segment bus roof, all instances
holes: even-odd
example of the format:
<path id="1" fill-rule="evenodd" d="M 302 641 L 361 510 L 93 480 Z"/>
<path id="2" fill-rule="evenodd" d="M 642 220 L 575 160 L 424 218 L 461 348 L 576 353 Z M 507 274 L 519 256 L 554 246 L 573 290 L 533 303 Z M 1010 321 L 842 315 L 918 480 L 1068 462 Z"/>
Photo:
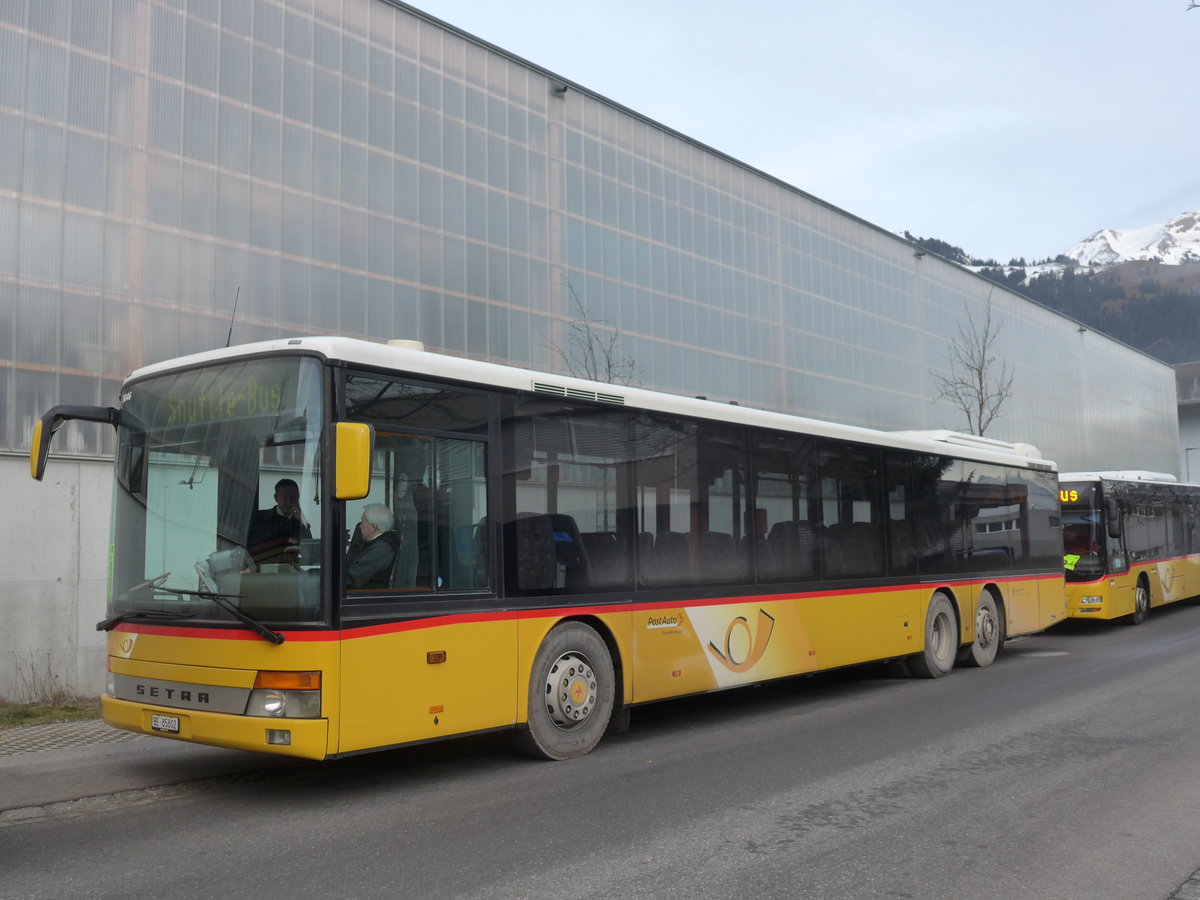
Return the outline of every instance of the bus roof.
<path id="1" fill-rule="evenodd" d="M 1137 470 L 1114 470 L 1104 471 L 1059 473 L 1060 482 L 1067 482 L 1088 481 L 1092 482 L 1107 481 L 1130 482 L 1150 482 L 1175 484 L 1179 483 L 1177 478 L 1171 474 Z"/>
<path id="2" fill-rule="evenodd" d="M 314 336 L 265 341 L 197 353 L 141 367 L 129 376 L 128 382 L 174 371 L 247 357 L 299 353 L 316 354 L 328 360 L 363 365 L 419 377 L 429 377 L 594 402 L 780 430 L 941 455 L 949 455 L 1051 472 L 1057 468 L 1030 444 L 1014 444 L 947 431 L 909 431 L 889 432 L 786 414 L 623 385 L 600 382 L 452 356 L 425 350 L 419 341 L 376 342 L 342 337 Z"/>

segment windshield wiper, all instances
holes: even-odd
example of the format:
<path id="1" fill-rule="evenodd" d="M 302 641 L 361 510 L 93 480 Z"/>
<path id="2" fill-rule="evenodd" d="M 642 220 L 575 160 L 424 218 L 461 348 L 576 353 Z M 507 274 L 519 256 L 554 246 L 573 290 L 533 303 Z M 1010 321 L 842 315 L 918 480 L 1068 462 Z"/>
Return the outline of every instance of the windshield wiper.
<path id="1" fill-rule="evenodd" d="M 278 645 L 285 641 L 285 636 L 281 633 L 272 630 L 262 623 L 240 610 L 231 600 L 244 599 L 245 595 L 237 594 L 223 594 L 214 592 L 194 590 L 184 590 L 164 587 L 160 585 L 154 589 L 180 596 L 192 596 L 204 599 L 210 599 L 234 616 L 270 643 Z"/>
<path id="2" fill-rule="evenodd" d="M 127 620 L 143 618 L 152 619 L 156 618 L 177 620 L 194 618 L 192 613 L 177 611 L 155 610 L 122 610 L 117 612 L 112 616 L 97 623 L 96 630 L 101 631 L 109 631 L 118 624 Z"/>

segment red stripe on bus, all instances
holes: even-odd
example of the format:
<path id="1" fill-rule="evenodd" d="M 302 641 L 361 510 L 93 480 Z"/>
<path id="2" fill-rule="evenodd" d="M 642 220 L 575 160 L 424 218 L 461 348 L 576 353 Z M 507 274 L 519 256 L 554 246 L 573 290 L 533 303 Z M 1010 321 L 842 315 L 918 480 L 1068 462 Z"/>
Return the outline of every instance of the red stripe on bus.
<path id="1" fill-rule="evenodd" d="M 282 631 L 287 641 L 302 643 L 338 641 L 453 625 L 551 618 L 574 615 L 593 615 L 757 603 L 789 602 L 811 597 L 836 597 L 912 590 L 963 587 L 983 582 L 996 583 L 1059 580 L 1059 575 L 1010 576 L 833 590 L 754 594 L 685 600 L 662 600 L 626 603 L 605 603 L 587 606 L 563 606 L 489 612 L 453 614 L 333 630 L 306 630 Z M 253 631 L 215 628 L 190 628 L 132 623 L 126 622 L 113 627 L 114 632 L 214 640 L 259 641 L 264 640 Z"/>

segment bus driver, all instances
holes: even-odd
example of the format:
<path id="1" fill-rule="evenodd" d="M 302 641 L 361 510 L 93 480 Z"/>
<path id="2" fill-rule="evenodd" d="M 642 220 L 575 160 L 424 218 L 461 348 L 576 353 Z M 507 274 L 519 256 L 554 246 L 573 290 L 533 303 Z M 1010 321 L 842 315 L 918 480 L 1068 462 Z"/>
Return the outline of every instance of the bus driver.
<path id="1" fill-rule="evenodd" d="M 257 564 L 287 562 L 295 562 L 298 557 L 300 540 L 311 538 L 311 532 L 301 512 L 299 504 L 299 488 L 296 482 L 288 477 L 276 482 L 274 495 L 275 506 L 264 510 L 256 510 L 251 517 L 246 542 L 246 549 Z"/>

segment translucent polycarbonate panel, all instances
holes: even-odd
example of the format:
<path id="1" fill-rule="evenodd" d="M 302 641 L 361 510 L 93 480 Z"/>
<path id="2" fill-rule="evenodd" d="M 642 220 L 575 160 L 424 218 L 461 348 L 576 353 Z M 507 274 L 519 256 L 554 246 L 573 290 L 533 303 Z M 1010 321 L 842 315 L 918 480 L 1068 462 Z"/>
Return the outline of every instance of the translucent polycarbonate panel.
<path id="1" fill-rule="evenodd" d="M 12 382 L 13 369 L 5 366 L 0 366 L 0 446 L 8 447 L 16 445 L 17 441 L 9 434 L 13 427 L 10 423 L 11 415 L 16 407 Z M 0 338 L 4 337 L 0 333 Z"/>
<path id="2" fill-rule="evenodd" d="M 103 288 L 104 280 L 104 222 L 100 216 L 66 212 L 62 239 L 64 259 L 62 279 L 64 284 L 99 290 Z M 98 295 L 88 294 L 86 300 L 96 303 Z M 64 354 L 72 348 L 64 345 Z"/>
<path id="3" fill-rule="evenodd" d="M 554 77 L 385 0 L 334 0 L 172 3 L 131 0 L 36 5 L 18 1 L 0 9 L 0 189 L 16 193 L 0 200 L 0 271 L 12 279 L 13 298 L 0 315 L 0 371 L 12 371 L 0 450 L 24 444 L 17 420 L 34 413 L 27 389 L 54 398 L 65 370 L 95 386 L 142 363 L 222 343 L 231 323 L 234 341 L 326 330 L 375 338 L 412 337 L 433 349 L 562 371 L 564 336 L 581 311 L 618 355 L 634 360 L 643 385 L 884 428 L 963 427 L 962 413 L 938 397 L 936 378 L 949 372 L 948 340 L 990 301 L 1003 326 L 996 348 L 1014 373 L 1013 394 L 989 436 L 1030 441 L 1073 467 L 1126 464 L 1170 470 L 1177 455 L 1170 370 L 1093 334 L 1084 345 L 1071 323 L 932 256 L 915 257 L 910 244 L 575 87 L 557 94 Z"/>

